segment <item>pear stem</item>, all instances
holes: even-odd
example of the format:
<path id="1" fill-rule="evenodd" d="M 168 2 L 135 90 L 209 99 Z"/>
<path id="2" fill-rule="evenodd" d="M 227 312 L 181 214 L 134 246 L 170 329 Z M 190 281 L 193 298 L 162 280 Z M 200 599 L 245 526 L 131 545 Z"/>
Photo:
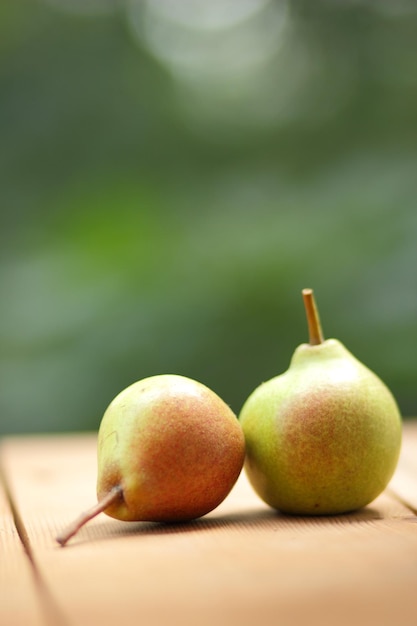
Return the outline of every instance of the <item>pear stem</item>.
<path id="1" fill-rule="evenodd" d="M 319 315 L 314 296 L 313 289 L 303 289 L 302 292 L 306 313 L 309 332 L 309 341 L 310 345 L 318 345 L 323 343 L 324 339 L 321 326 Z"/>
<path id="2" fill-rule="evenodd" d="M 69 539 L 77 533 L 83 525 L 96 516 L 107 509 L 111 505 L 122 499 L 123 499 L 123 491 L 121 485 L 116 485 L 97 503 L 83 513 L 68 526 L 61 534 L 56 537 L 56 541 L 62 546 L 65 546 Z"/>

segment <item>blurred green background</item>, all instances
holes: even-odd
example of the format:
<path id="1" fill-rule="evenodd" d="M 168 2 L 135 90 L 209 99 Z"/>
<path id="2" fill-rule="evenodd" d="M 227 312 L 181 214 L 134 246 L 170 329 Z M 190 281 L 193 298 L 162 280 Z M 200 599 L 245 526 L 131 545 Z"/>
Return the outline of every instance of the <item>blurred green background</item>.
<path id="1" fill-rule="evenodd" d="M 314 287 L 326 337 L 336 336 L 392 388 L 404 416 L 416 415 L 417 277 L 417 3 L 413 0 L 212 0 L 19 0 L 0 3 L 0 202 L 1 218 L 0 275 L 0 433 L 96 430 L 107 404 L 122 388 L 143 377 L 166 372 L 188 375 L 213 388 L 238 413 L 246 397 L 259 383 L 285 370 L 295 347 L 308 338 L 300 289 Z"/>

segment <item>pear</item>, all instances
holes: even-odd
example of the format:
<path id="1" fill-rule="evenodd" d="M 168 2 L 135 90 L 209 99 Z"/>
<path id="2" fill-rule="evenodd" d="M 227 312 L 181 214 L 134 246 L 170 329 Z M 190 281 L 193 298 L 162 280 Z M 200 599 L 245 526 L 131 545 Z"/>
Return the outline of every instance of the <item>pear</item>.
<path id="1" fill-rule="evenodd" d="M 399 457 L 402 430 L 400 413 L 394 397 L 379 377 L 353 356 L 341 342 L 335 339 L 323 339 L 319 317 L 312 289 L 304 289 L 303 294 L 311 343 L 299 345 L 293 354 L 288 371 L 262 384 L 251 394 L 242 407 L 239 417 L 246 439 L 245 471 L 255 491 L 270 506 L 285 513 L 307 515 L 339 514 L 355 510 L 369 504 L 384 490 L 393 474 Z"/>
<path id="2" fill-rule="evenodd" d="M 202 383 L 179 375 L 165 374 L 146 378 L 131 385 L 116 396 L 103 415 L 98 434 L 98 467 L 97 490 L 98 503 L 84 513 L 56 539 L 62 546 L 90 519 L 101 512 L 119 520 L 132 521 L 182 522 L 200 517 L 217 507 L 230 492 L 242 469 L 245 455 L 244 435 L 237 417 L 222 399 Z"/>

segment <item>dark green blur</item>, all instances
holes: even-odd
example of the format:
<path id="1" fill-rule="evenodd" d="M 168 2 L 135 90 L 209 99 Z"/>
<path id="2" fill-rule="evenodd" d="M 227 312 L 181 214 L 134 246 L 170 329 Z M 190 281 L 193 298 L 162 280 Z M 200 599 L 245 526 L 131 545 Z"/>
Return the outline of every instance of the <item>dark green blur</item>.
<path id="1" fill-rule="evenodd" d="M 95 430 L 109 401 L 124 387 L 141 378 L 160 373 L 180 373 L 209 385 L 238 413 L 246 397 L 260 382 L 286 370 L 295 347 L 308 338 L 300 289 L 314 288 L 325 336 L 337 337 L 389 385 L 404 416 L 417 415 L 417 4 L 413 1 L 296 0 L 259 3 L 259 11 L 234 25 L 217 24 L 212 14 L 203 29 L 198 11 L 184 24 L 158 10 L 159 2 L 118 1 L 87 2 L 89 14 L 80 0 L 3 0 L 0 9 L 0 433 Z"/>

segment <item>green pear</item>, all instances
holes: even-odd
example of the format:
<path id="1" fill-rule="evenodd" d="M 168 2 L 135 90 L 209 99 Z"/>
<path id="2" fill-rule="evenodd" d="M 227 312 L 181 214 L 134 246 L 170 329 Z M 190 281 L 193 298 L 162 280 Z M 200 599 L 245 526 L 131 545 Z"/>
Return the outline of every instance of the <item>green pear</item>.
<path id="1" fill-rule="evenodd" d="M 368 504 L 384 490 L 395 470 L 401 446 L 401 417 L 394 397 L 379 377 L 359 361 L 336 339 L 323 340 L 320 322 L 312 290 L 305 289 L 303 294 L 310 334 L 310 343 L 300 345 L 295 351 L 287 371 L 262 384 L 252 393 L 244 404 L 239 417 L 246 439 L 245 471 L 254 489 L 263 500 L 272 507 L 289 514 L 337 514 L 352 511 Z"/>
<path id="2" fill-rule="evenodd" d="M 236 416 L 225 402 L 209 388 L 198 382 L 182 376 L 165 374 L 146 378 L 133 384 L 118 394 L 105 411 L 98 433 L 98 468 L 97 491 L 98 503 L 82 515 L 56 539 L 62 546 L 90 519 L 101 512 L 119 520 L 136 521 L 181 522 L 201 517 L 218 506 L 230 492 L 242 469 L 245 455 L 245 445 L 243 431 Z"/>

